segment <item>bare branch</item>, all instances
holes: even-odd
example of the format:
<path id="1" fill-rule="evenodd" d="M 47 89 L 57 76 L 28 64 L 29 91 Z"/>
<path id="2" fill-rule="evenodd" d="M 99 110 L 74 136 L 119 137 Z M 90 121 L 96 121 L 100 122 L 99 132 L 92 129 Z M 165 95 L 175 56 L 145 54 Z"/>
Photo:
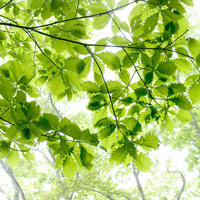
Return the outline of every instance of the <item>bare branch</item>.
<path id="1" fill-rule="evenodd" d="M 134 160 L 132 160 L 132 164 L 133 174 L 134 174 L 138 189 L 141 196 L 142 200 L 145 200 L 145 196 L 143 190 L 139 179 L 139 175 L 140 171 L 138 171 L 140 170 L 136 171 L 134 163 Z"/>

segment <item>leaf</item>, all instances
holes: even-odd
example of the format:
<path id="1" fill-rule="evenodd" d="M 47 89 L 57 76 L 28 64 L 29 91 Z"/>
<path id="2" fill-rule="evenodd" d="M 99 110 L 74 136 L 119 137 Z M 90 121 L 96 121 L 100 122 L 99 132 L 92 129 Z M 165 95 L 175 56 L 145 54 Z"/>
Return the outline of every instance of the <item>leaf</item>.
<path id="1" fill-rule="evenodd" d="M 107 25 L 110 20 L 110 19 L 109 15 L 104 15 L 96 17 L 93 19 L 93 23 L 94 29 L 95 29 L 99 30 L 103 28 Z"/>
<path id="2" fill-rule="evenodd" d="M 129 3 L 129 0 L 120 0 L 117 5 L 116 8 L 118 8 L 125 5 Z"/>
<path id="3" fill-rule="evenodd" d="M 57 95 L 63 93 L 65 90 L 65 85 L 64 85 L 62 77 L 59 75 L 55 76 L 53 76 L 53 77 L 49 79 L 48 84 L 51 91 L 53 95 Z"/>
<path id="4" fill-rule="evenodd" d="M 106 82 L 109 91 L 107 91 L 107 89 L 105 85 L 106 84 L 101 85 L 100 90 L 100 92 L 107 93 L 107 92 L 112 93 L 113 92 L 121 89 L 125 87 L 119 82 L 117 81 L 107 81 L 107 84 Z"/>
<path id="5" fill-rule="evenodd" d="M 81 152 L 80 150 L 80 155 L 81 161 L 83 166 L 89 170 L 91 170 L 92 166 L 93 166 L 92 163 L 91 163 L 94 158 L 94 156 L 87 151 L 86 148 L 87 147 L 84 147 L 81 143 L 80 148 Z"/>
<path id="6" fill-rule="evenodd" d="M 164 10 L 162 10 L 163 13 L 174 20 L 175 18 L 175 20 L 179 20 L 179 19 L 183 18 L 183 16 L 179 11 L 175 10 L 173 12 L 168 9 Z"/>
<path id="7" fill-rule="evenodd" d="M 137 166 L 137 169 L 141 171 L 146 172 L 150 171 L 151 163 L 151 159 L 149 157 L 145 156 L 145 155 L 144 153 L 140 153 L 134 161 L 135 165 L 136 168 Z"/>
<path id="8" fill-rule="evenodd" d="M 179 0 L 181 1 L 187 5 L 190 6 L 194 6 L 193 1 L 194 0 Z"/>
<path id="9" fill-rule="evenodd" d="M 73 156 L 72 155 L 68 155 L 64 160 L 63 163 L 63 171 L 65 175 L 69 178 L 73 178 L 73 177 L 76 173 L 78 169 L 77 163 L 76 162 Z"/>
<path id="10" fill-rule="evenodd" d="M 144 29 L 146 33 L 149 33 L 153 31 L 157 25 L 158 23 L 159 13 L 156 13 L 152 15 L 153 16 L 148 17 L 144 24 Z"/>
<path id="11" fill-rule="evenodd" d="M 18 164 L 19 158 L 19 152 L 17 151 L 11 150 L 10 154 L 8 155 L 7 160 L 8 165 L 12 168 L 16 166 Z"/>
<path id="12" fill-rule="evenodd" d="M 66 59 L 65 58 L 65 62 L 64 69 L 66 69 L 74 72 L 78 72 L 76 73 L 81 74 L 84 70 L 86 66 L 86 63 L 84 61 L 77 57 L 70 57 Z"/>
<path id="13" fill-rule="evenodd" d="M 160 139 L 159 141 L 158 137 L 153 134 L 150 133 L 144 136 L 141 136 L 139 140 L 134 141 L 134 143 L 135 143 L 141 146 L 146 147 L 147 147 L 147 150 L 156 149 L 160 148 L 159 147 Z"/>
<path id="14" fill-rule="evenodd" d="M 101 140 L 106 138 L 110 136 L 114 131 L 116 128 L 115 126 L 111 126 L 104 128 L 99 131 L 98 134 L 99 139 L 101 139 Z"/>
<path id="15" fill-rule="evenodd" d="M 132 158 L 135 159 L 136 159 L 137 155 L 137 150 L 133 142 L 129 141 L 128 141 L 124 144 L 126 144 L 127 151 Z"/>
<path id="16" fill-rule="evenodd" d="M 16 136 L 19 131 L 19 130 L 16 129 L 16 127 L 13 126 L 9 127 L 6 131 L 5 136 L 11 140 L 13 140 Z"/>
<path id="17" fill-rule="evenodd" d="M 105 47 L 107 44 L 108 38 L 108 37 L 104 38 L 103 38 L 97 41 L 95 47 L 95 52 L 97 52 L 101 51 L 105 49 Z M 105 46 L 98 46 L 99 45 L 105 45 Z"/>
<path id="18" fill-rule="evenodd" d="M 120 67 L 121 66 L 119 58 L 114 54 L 110 52 L 104 52 L 97 54 L 97 55 L 108 67 L 109 68 L 112 70 L 118 70 Z"/>
<path id="19" fill-rule="evenodd" d="M 125 146 L 123 146 L 116 149 L 116 150 L 112 152 L 111 156 L 109 161 L 112 166 L 114 163 L 119 164 L 123 163 L 125 160 L 127 154 L 127 150 Z"/>
<path id="20" fill-rule="evenodd" d="M 89 54 L 89 53 L 86 48 L 82 45 L 75 45 L 73 48 L 76 52 L 80 54 L 85 55 Z"/>
<path id="21" fill-rule="evenodd" d="M 92 120 L 93 124 L 95 124 L 100 120 L 107 117 L 107 106 L 104 106 L 103 108 L 97 111 L 95 111 L 97 112 L 93 114 Z"/>
<path id="22" fill-rule="evenodd" d="M 42 76 L 38 78 L 35 83 L 37 87 L 38 86 L 39 87 L 44 85 L 47 80 L 48 80 L 48 76 Z"/>
<path id="23" fill-rule="evenodd" d="M 6 38 L 7 38 L 5 33 L 1 31 L 0 32 L 0 40 L 6 40 Z"/>
<path id="24" fill-rule="evenodd" d="M 119 78 L 123 81 L 121 82 L 125 83 L 126 87 L 129 83 L 130 79 L 130 75 L 127 70 L 121 70 L 118 75 L 119 75 Z"/>
<path id="25" fill-rule="evenodd" d="M 196 58 L 196 65 L 198 69 L 200 66 L 200 54 L 198 54 L 198 56 Z"/>
<path id="26" fill-rule="evenodd" d="M 110 8 L 113 9 L 114 9 L 115 5 L 115 0 L 105 0 L 105 1 Z"/>
<path id="27" fill-rule="evenodd" d="M 97 86 L 99 85 L 97 85 L 93 82 L 89 81 L 85 81 L 87 82 L 83 82 L 81 85 L 81 88 L 85 91 L 89 92 L 90 93 L 95 93 L 99 92 L 100 88 Z"/>
<path id="28" fill-rule="evenodd" d="M 96 14 L 103 13 L 107 11 L 108 11 L 107 5 L 106 7 L 103 3 L 98 2 L 100 3 L 92 3 L 90 6 L 90 12 L 91 10 L 92 14 Z"/>
<path id="29" fill-rule="evenodd" d="M 200 101 L 200 94 L 199 96 L 200 92 L 200 82 L 192 84 L 190 88 L 189 89 L 189 96 L 193 104 L 194 104 Z"/>
<path id="30" fill-rule="evenodd" d="M 0 159 L 2 159 L 8 155 L 10 153 L 11 149 L 10 148 L 11 142 L 6 141 L 2 140 L 1 139 L 0 146 Z"/>
<path id="31" fill-rule="evenodd" d="M 32 120 L 35 119 L 39 117 L 40 113 L 41 109 L 40 111 L 40 106 L 35 104 L 37 103 L 33 101 L 29 103 L 28 102 L 27 108 L 28 106 L 27 111 L 27 117 L 30 119 L 28 120 Z"/>
<path id="32" fill-rule="evenodd" d="M 25 151 L 27 152 L 22 152 L 22 155 L 29 161 L 36 159 L 35 158 L 35 157 L 34 153 L 29 152 L 31 151 Z"/>
<path id="33" fill-rule="evenodd" d="M 147 93 L 147 89 L 144 87 L 140 87 L 138 88 L 134 90 L 136 91 L 134 91 L 137 97 L 139 98 L 146 95 Z"/>
<path id="34" fill-rule="evenodd" d="M 184 110 L 179 110 L 177 115 L 176 113 L 176 117 L 183 123 L 187 123 L 192 121 L 192 116 L 190 112 Z"/>
<path id="35" fill-rule="evenodd" d="M 197 54 L 200 54 L 200 42 L 197 40 L 193 38 L 190 38 L 188 44 L 189 50 L 193 57 L 195 58 L 199 55 Z"/>
<path id="36" fill-rule="evenodd" d="M 41 136 L 41 131 L 34 123 L 30 123 L 29 126 L 30 132 L 34 134 L 37 138 L 40 138 Z"/>
<path id="37" fill-rule="evenodd" d="M 152 62 L 154 67 L 155 67 L 159 64 L 160 56 L 160 52 L 157 50 L 156 50 L 153 55 Z"/>
<path id="38" fill-rule="evenodd" d="M 172 98 L 170 98 L 171 101 L 175 103 L 178 107 L 184 110 L 191 110 L 192 109 L 192 105 L 191 104 L 186 97 L 180 94 Z"/>
<path id="39" fill-rule="evenodd" d="M 120 36 L 115 36 L 117 35 L 114 36 L 108 40 L 109 42 L 115 45 L 120 45 L 118 46 L 123 45 L 127 45 L 131 42 L 129 41 L 125 38 Z"/>
<path id="40" fill-rule="evenodd" d="M 165 121 L 164 120 L 166 128 L 168 129 L 169 133 L 172 133 L 174 129 L 174 125 L 170 118 L 169 119 L 169 114 L 166 114 L 164 119 Z"/>
<path id="41" fill-rule="evenodd" d="M 164 62 L 166 63 L 163 62 L 162 64 L 161 62 L 157 68 L 157 72 L 158 71 L 162 74 L 164 74 L 170 76 L 175 72 L 177 68 L 175 64 L 172 62 Z"/>
<path id="42" fill-rule="evenodd" d="M 41 7 L 43 6 L 41 5 L 43 5 L 45 1 L 43 0 L 29 0 L 27 1 L 30 8 L 31 9 L 37 9 Z"/>
<path id="43" fill-rule="evenodd" d="M 179 72 L 187 74 L 193 71 L 191 63 L 184 59 L 176 59 L 174 60 L 173 60 L 175 64 L 176 65 Z"/>
<path id="44" fill-rule="evenodd" d="M 145 4 L 138 4 L 134 6 L 130 13 L 128 18 L 129 22 L 130 22 L 139 15 L 141 14 L 144 8 Z"/>

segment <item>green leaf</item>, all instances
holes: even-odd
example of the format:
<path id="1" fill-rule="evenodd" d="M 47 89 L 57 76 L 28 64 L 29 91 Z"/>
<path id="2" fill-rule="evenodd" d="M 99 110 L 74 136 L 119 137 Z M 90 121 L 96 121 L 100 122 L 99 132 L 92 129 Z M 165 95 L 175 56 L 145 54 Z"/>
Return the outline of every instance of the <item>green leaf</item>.
<path id="1" fill-rule="evenodd" d="M 85 55 L 89 54 L 89 53 L 86 48 L 82 45 L 75 45 L 73 48 L 76 52 L 80 54 Z"/>
<path id="2" fill-rule="evenodd" d="M 114 9 L 115 5 L 115 0 L 105 0 L 106 4 L 112 9 Z"/>
<path id="3" fill-rule="evenodd" d="M 130 75 L 127 70 L 121 70 L 118 75 L 119 75 L 119 78 L 123 81 L 121 82 L 125 83 L 126 87 L 129 83 L 130 79 Z"/>
<path id="4" fill-rule="evenodd" d="M 99 131 L 98 134 L 99 139 L 101 139 L 101 140 L 106 138 L 110 136 L 114 131 L 116 128 L 115 126 L 111 126 L 104 128 Z"/>
<path id="5" fill-rule="evenodd" d="M 47 80 L 48 80 L 48 76 L 42 76 L 38 78 L 35 83 L 37 87 L 38 86 L 39 87 L 44 85 Z"/>
<path id="6" fill-rule="evenodd" d="M 149 157 L 145 156 L 145 155 L 144 153 L 140 153 L 134 161 L 135 165 L 135 167 L 141 171 L 146 172 L 150 171 L 151 163 L 151 159 Z"/>
<path id="7" fill-rule="evenodd" d="M 93 19 L 93 23 L 94 29 L 95 29 L 99 30 L 103 28 L 107 25 L 110 20 L 110 16 L 108 15 L 104 15 L 96 17 Z"/>
<path id="8" fill-rule="evenodd" d="M 10 148 L 11 142 L 6 141 L 2 140 L 1 139 L 0 146 L 0 159 L 2 159 L 8 155 L 9 154 L 11 149 Z"/>
<path id="9" fill-rule="evenodd" d="M 175 103 L 178 107 L 184 110 L 191 110 L 192 109 L 192 105 L 191 104 L 186 97 L 180 94 L 172 98 L 170 98 L 171 101 Z"/>
<path id="10" fill-rule="evenodd" d="M 137 150 L 133 142 L 129 141 L 128 141 L 124 144 L 126 144 L 127 151 L 132 158 L 135 159 L 136 159 L 137 155 Z"/>
<path id="11" fill-rule="evenodd" d="M 10 167 L 14 167 L 18 164 L 19 158 L 19 152 L 14 150 L 11 150 L 11 151 L 7 158 L 7 162 Z M 15 150 L 15 147 L 14 148 Z"/>
<path id="12" fill-rule="evenodd" d="M 27 112 L 27 118 L 28 116 L 29 120 L 32 120 L 38 118 L 40 114 L 40 106 L 35 104 L 37 103 L 33 101 L 29 103 L 28 104 Z"/>
<path id="13" fill-rule="evenodd" d="M 179 11 L 175 10 L 173 12 L 168 9 L 164 10 L 162 10 L 162 14 L 163 13 L 174 20 L 175 18 L 175 20 L 179 20 L 179 19 L 183 18 L 183 16 Z"/>
<path id="14" fill-rule="evenodd" d="M 114 36 L 108 40 L 109 42 L 115 45 L 120 45 L 118 46 L 123 45 L 127 45 L 131 42 L 125 38 L 121 36 L 115 36 L 117 35 Z"/>
<path id="15" fill-rule="evenodd" d="M 129 0 L 120 0 L 117 5 L 116 8 L 117 6 L 117 8 L 125 5 L 129 3 Z"/>
<path id="16" fill-rule="evenodd" d="M 80 74 L 84 69 L 86 65 L 86 63 L 84 61 L 77 57 L 70 57 L 66 59 L 65 58 L 65 62 L 64 69 L 65 69 L 75 72 L 79 73 Z"/>
<path id="17" fill-rule="evenodd" d="M 144 24 L 144 29 L 146 33 L 149 33 L 153 31 L 157 25 L 158 23 L 159 13 L 156 13 L 154 14 L 148 18 L 147 19 Z"/>
<path id="18" fill-rule="evenodd" d="M 77 163 L 74 158 L 73 155 L 69 155 L 64 159 L 63 164 L 63 171 L 65 175 L 69 178 L 73 178 L 73 177 L 76 173 L 78 169 Z"/>
<path id="19" fill-rule="evenodd" d="M 51 91 L 53 95 L 57 95 L 63 93 L 65 90 L 65 86 L 63 82 L 63 80 L 61 76 L 62 75 L 56 75 L 58 76 L 53 76 L 53 77 L 49 79 L 48 84 Z"/>
<path id="20" fill-rule="evenodd" d="M 129 22 L 130 22 L 139 15 L 141 14 L 145 6 L 145 4 L 140 4 L 142 3 L 135 5 L 131 11 L 131 13 L 130 13 L 128 18 Z"/>
<path id="21" fill-rule="evenodd" d="M 98 122 L 100 120 L 107 117 L 107 106 L 104 106 L 103 108 L 97 111 L 93 114 L 92 121 L 94 124 Z"/>
<path id="22" fill-rule="evenodd" d="M 118 70 L 120 67 L 121 66 L 119 58 L 114 54 L 110 52 L 104 52 L 97 54 L 97 55 L 108 67 L 109 68 L 112 70 Z"/>
<path id="23" fill-rule="evenodd" d="M 133 62 L 134 64 L 138 58 L 138 55 L 140 54 L 136 53 L 133 53 L 129 54 L 129 56 L 125 55 L 125 57 L 123 59 L 122 64 L 123 68 L 129 68 L 133 66 Z M 131 61 L 130 59 L 131 57 Z"/>
<path id="24" fill-rule="evenodd" d="M 121 89 L 125 87 L 120 83 L 117 81 L 107 81 L 107 84 L 106 82 L 109 92 L 112 93 L 113 92 Z M 102 86 L 101 84 L 101 87 L 100 92 L 107 93 L 108 92 L 106 87 L 104 83 Z"/>
<path id="25" fill-rule="evenodd" d="M 200 66 L 200 54 L 198 54 L 198 56 L 196 58 L 196 65 L 198 69 Z"/>
<path id="26" fill-rule="evenodd" d="M 94 83 L 95 82 L 88 81 L 84 82 L 81 84 L 81 86 L 82 90 L 86 91 L 90 93 L 95 93 L 99 92 L 100 88 L 98 87 L 99 86 Z"/>
<path id="27" fill-rule="evenodd" d="M 149 134 L 151 133 L 147 134 L 146 136 L 141 136 L 139 140 L 134 141 L 135 144 L 136 142 L 136 144 L 141 146 L 147 148 L 146 150 L 157 149 L 159 148 L 159 145 L 160 141 L 157 136 L 156 136 L 153 134 Z"/>
<path id="28" fill-rule="evenodd" d="M 6 40 L 6 38 L 7 38 L 5 33 L 2 31 L 0 31 L 0 40 Z"/>
<path id="29" fill-rule="evenodd" d="M 116 150 L 112 152 L 110 159 L 110 161 L 109 161 L 112 166 L 114 163 L 119 164 L 123 163 L 125 160 L 127 154 L 127 150 L 125 146 L 123 146 L 116 149 Z"/>
<path id="30" fill-rule="evenodd" d="M 187 123 L 192 121 L 192 117 L 191 113 L 185 110 L 179 110 L 177 115 L 176 113 L 176 117 L 183 123 Z"/>
<path id="31" fill-rule="evenodd" d="M 199 96 L 200 92 L 200 82 L 192 84 L 190 88 L 189 89 L 189 96 L 193 104 L 194 104 L 200 101 L 200 94 Z"/>
<path id="32" fill-rule="evenodd" d="M 200 53 L 200 42 L 197 40 L 193 38 L 190 38 L 188 44 L 189 50 L 193 57 L 196 58 Z"/>
<path id="33" fill-rule="evenodd" d="M 11 140 L 13 140 L 16 136 L 19 131 L 20 130 L 17 130 L 15 126 L 13 126 L 9 127 L 6 131 L 5 136 Z"/>
<path id="34" fill-rule="evenodd" d="M 173 62 L 167 62 L 163 63 L 160 63 L 158 67 L 157 66 L 157 71 L 158 71 L 162 74 L 164 74 L 170 76 L 176 71 L 177 67 Z"/>
<path id="35" fill-rule="evenodd" d="M 30 123 L 29 126 L 30 132 L 34 134 L 37 138 L 40 138 L 41 136 L 41 131 L 34 123 Z"/>
<path id="36" fill-rule="evenodd" d="M 97 52 L 101 51 L 105 49 L 105 46 L 98 46 L 99 45 L 107 45 L 108 37 L 104 38 L 103 38 L 97 41 L 96 44 L 97 46 L 95 46 L 95 52 Z"/>
<path id="37" fill-rule="evenodd" d="M 80 150 L 80 155 L 81 161 L 83 166 L 89 170 L 91 170 L 92 166 L 93 166 L 92 163 L 91 163 L 94 158 L 94 156 L 87 151 L 86 147 L 84 147 L 81 143 L 80 148 L 81 152 Z"/>
<path id="38" fill-rule="evenodd" d="M 136 89 L 134 90 L 136 91 L 134 91 L 137 97 L 139 98 L 143 96 L 146 96 L 147 92 L 147 89 L 144 87 L 140 87 Z"/>
<path id="39" fill-rule="evenodd" d="M 107 5 L 106 7 L 103 3 L 98 2 L 100 3 L 92 3 L 90 6 L 90 10 L 92 13 L 93 14 L 103 13 L 108 11 Z"/>
<path id="40" fill-rule="evenodd" d="M 32 9 L 38 9 L 39 8 L 43 6 L 41 5 L 43 5 L 45 1 L 43 0 L 27 0 L 28 4 L 31 10 Z"/>
<path id="41" fill-rule="evenodd" d="M 187 5 L 190 6 L 194 6 L 193 1 L 194 0 L 179 0 L 181 1 Z"/>
<path id="42" fill-rule="evenodd" d="M 153 55 L 152 62 L 154 67 L 155 67 L 159 64 L 160 56 L 160 52 L 157 50 L 156 50 Z"/>
<path id="43" fill-rule="evenodd" d="M 97 134 L 91 134 L 89 130 L 90 129 L 87 129 L 82 132 L 82 136 L 81 139 L 85 142 L 87 142 L 92 145 L 97 146 L 98 144 L 99 143 Z"/>
<path id="44" fill-rule="evenodd" d="M 193 71 L 192 66 L 190 62 L 184 59 L 177 59 L 173 60 L 175 64 L 176 65 L 179 72 L 187 74 Z"/>

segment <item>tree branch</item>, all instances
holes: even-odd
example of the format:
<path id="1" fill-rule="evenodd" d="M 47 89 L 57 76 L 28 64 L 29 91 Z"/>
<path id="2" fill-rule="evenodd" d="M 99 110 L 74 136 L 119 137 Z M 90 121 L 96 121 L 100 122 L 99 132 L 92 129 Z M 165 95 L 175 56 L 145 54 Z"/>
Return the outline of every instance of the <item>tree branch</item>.
<path id="1" fill-rule="evenodd" d="M 198 137 L 200 141 L 200 130 L 197 123 L 196 119 L 193 113 L 190 111 L 190 112 L 192 116 L 192 122 L 190 123 L 192 127 L 193 127 L 195 131 L 197 136 L 198 136 Z"/>
<path id="2" fill-rule="evenodd" d="M 132 162 L 133 175 L 134 174 L 138 189 L 141 196 L 142 200 L 145 200 L 145 196 L 140 182 L 139 177 L 139 171 L 140 173 L 139 169 L 136 173 L 136 171 L 134 163 L 134 159 Z"/>
<path id="3" fill-rule="evenodd" d="M 5 197 L 6 198 L 8 199 L 6 200 L 12 200 L 8 197 L 7 197 L 5 192 L 0 186 L 0 193 L 2 193 Z"/>
<path id="4" fill-rule="evenodd" d="M 177 197 L 177 200 L 181 200 L 180 199 L 185 187 L 185 179 L 184 175 L 180 172 L 179 172 L 181 176 L 183 183 L 183 184 L 179 193 Z"/>
<path id="5" fill-rule="evenodd" d="M 6 173 L 11 179 L 12 182 L 15 187 L 20 193 L 23 200 L 26 200 L 24 193 L 20 185 L 16 179 L 13 172 L 12 168 L 11 168 L 5 163 L 1 160 L 0 159 L 0 164 Z"/>

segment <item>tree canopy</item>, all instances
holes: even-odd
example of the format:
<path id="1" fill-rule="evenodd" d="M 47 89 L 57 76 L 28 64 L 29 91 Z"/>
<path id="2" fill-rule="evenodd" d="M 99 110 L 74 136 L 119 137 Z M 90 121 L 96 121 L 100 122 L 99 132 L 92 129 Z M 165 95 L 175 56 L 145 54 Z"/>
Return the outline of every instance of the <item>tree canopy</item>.
<path id="1" fill-rule="evenodd" d="M 200 75 L 199 71 L 200 63 L 200 41 L 187 35 L 189 24 L 185 16 L 187 6 L 193 6 L 192 0 L 122 0 L 117 2 L 113 0 L 67 0 L 29 0 L 25 1 L 15 0 L 6 1 L 2 0 L 0 4 L 0 55 L 2 62 L 0 69 L 0 115 L 1 125 L 0 148 L 0 159 L 7 158 L 7 162 L 11 167 L 17 165 L 20 154 L 29 160 L 34 159 L 31 149 L 43 144 L 48 147 L 55 158 L 56 168 L 60 168 L 67 177 L 72 178 L 80 168 L 92 169 L 95 149 L 101 148 L 110 154 L 110 163 L 129 165 L 133 159 L 135 167 L 142 171 L 149 171 L 152 162 L 145 152 L 159 148 L 160 141 L 156 135 L 144 128 L 154 126 L 159 126 L 161 130 L 167 129 L 170 134 L 173 130 L 173 120 L 174 116 L 183 123 L 190 122 L 192 118 L 191 111 L 194 105 L 200 101 Z M 50 112 L 45 112 L 35 100 L 42 97 L 42 91 L 49 93 L 52 101 L 73 100 L 78 96 L 87 94 L 88 102 L 87 108 L 92 114 L 92 127 L 88 129 L 81 128 L 77 122 Z M 128 8 L 130 12 L 126 20 L 122 21 L 121 13 Z"/>

